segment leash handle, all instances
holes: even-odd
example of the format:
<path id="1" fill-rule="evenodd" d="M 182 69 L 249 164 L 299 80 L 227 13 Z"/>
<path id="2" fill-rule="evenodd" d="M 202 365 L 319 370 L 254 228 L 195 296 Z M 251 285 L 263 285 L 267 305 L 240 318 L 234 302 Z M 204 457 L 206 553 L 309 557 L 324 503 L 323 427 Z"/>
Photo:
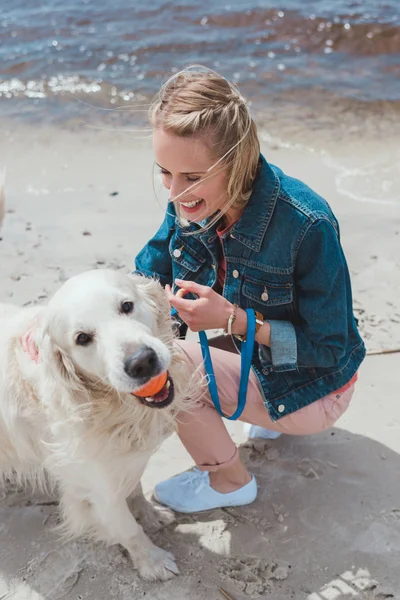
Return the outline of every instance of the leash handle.
<path id="1" fill-rule="evenodd" d="M 246 341 L 242 342 L 241 359 L 241 368 L 237 410 L 233 414 L 229 416 L 224 413 L 221 408 L 217 386 L 213 367 L 208 342 L 207 337 L 204 331 L 199 331 L 199 336 L 206 373 L 208 377 L 208 386 L 211 398 L 218 413 L 225 418 L 229 420 L 237 420 L 241 415 L 244 409 L 246 402 L 248 383 L 254 347 L 256 328 L 256 317 L 254 309 L 246 309 L 247 317 L 247 328 Z"/>

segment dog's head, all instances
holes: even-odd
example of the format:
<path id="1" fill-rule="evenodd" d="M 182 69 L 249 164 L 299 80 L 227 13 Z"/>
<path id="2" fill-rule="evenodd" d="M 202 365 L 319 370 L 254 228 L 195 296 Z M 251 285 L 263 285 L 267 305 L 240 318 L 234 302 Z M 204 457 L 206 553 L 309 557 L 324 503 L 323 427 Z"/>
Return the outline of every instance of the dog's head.
<path id="1" fill-rule="evenodd" d="M 68 280 L 49 302 L 42 342 L 52 354 L 64 379 L 70 379 L 72 383 L 78 377 L 82 383 L 89 382 L 94 386 L 112 388 L 120 394 L 133 394 L 154 377 L 166 371 L 169 375 L 164 388 L 152 397 L 136 399 L 147 406 L 162 408 L 172 403 L 174 396 L 174 384 L 173 335 L 168 303 L 164 291 L 158 282 L 138 275 L 129 275 L 105 269 L 85 272 Z"/>

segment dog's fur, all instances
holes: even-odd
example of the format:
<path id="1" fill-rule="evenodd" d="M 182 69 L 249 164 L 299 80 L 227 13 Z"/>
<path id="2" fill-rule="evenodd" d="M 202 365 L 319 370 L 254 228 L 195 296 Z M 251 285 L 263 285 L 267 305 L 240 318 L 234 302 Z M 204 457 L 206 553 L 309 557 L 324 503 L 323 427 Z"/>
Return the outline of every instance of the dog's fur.
<path id="1" fill-rule="evenodd" d="M 111 544 L 119 543 L 127 549 L 135 566 L 143 577 L 149 579 L 166 579 L 178 572 L 172 555 L 153 544 L 128 509 L 126 499 L 132 494 L 138 494 L 142 511 L 144 499 L 141 495 L 140 480 L 149 457 L 174 428 L 176 413 L 186 406 L 189 377 L 187 364 L 174 341 L 168 303 L 161 287 L 156 281 L 106 270 L 96 270 L 69 279 L 53 297 L 47 306 L 19 309 L 10 305 L 0 305 L 0 472 L 6 477 L 44 481 L 45 474 L 57 485 L 66 533 L 72 536 L 88 535 Z M 160 370 L 168 369 L 175 391 L 174 401 L 168 407 L 158 408 L 146 405 L 130 393 L 141 386 L 124 371 L 124 361 L 143 347 L 152 348 L 157 355 Z M 21 342 L 28 331 L 38 355 L 37 363 Z M 94 340 L 87 346 L 76 345 L 77 335 L 81 332 L 90 333 Z M 123 301 L 135 302 L 132 314 L 120 313 Z"/>

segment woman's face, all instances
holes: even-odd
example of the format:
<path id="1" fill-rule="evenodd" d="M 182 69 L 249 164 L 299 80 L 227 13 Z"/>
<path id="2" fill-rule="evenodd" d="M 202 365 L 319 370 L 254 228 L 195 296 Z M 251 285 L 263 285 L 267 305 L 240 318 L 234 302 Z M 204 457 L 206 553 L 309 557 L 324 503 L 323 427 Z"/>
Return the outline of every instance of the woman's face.
<path id="1" fill-rule="evenodd" d="M 208 171 L 217 161 L 211 154 L 209 149 L 201 136 L 194 135 L 189 137 L 182 137 L 174 135 L 160 128 L 156 128 L 153 132 L 153 148 L 156 162 L 161 171 L 163 184 L 170 192 L 170 200 L 180 204 L 181 214 L 189 221 L 198 222 L 215 214 L 217 210 L 223 208 L 228 201 L 227 186 L 228 181 L 226 168 L 221 171 L 219 164 L 215 169 Z"/>

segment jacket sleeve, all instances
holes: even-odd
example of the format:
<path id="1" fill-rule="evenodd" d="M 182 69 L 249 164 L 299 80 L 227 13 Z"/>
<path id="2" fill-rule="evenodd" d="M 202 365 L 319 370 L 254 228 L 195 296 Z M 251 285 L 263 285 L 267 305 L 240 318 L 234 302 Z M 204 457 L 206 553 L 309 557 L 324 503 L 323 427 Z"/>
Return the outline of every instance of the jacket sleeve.
<path id="1" fill-rule="evenodd" d="M 294 370 L 303 367 L 319 367 L 326 368 L 335 366 L 346 353 L 348 329 L 348 311 L 349 301 L 347 294 L 349 279 L 348 269 L 338 234 L 332 224 L 327 219 L 320 219 L 309 227 L 300 245 L 295 266 L 295 283 L 298 312 L 298 319 L 296 324 L 284 321 L 271 321 L 271 353 L 272 363 L 276 371 Z"/>
<path id="2" fill-rule="evenodd" d="M 172 236 L 175 230 L 175 219 L 176 215 L 174 205 L 171 201 L 168 205 L 164 220 L 157 232 L 144 247 L 135 258 L 135 272 L 147 277 L 157 278 L 163 287 L 167 284 L 172 284 L 172 264 L 169 252 L 169 244 Z M 174 326 L 178 331 L 178 336 L 184 340 L 188 327 L 176 313 L 173 317 Z"/>
<path id="3" fill-rule="evenodd" d="M 169 252 L 169 244 L 175 228 L 175 211 L 173 203 L 169 202 L 167 208 L 164 220 L 157 232 L 147 243 L 135 258 L 135 272 L 148 277 L 153 277 L 159 280 L 162 286 L 172 283 L 172 267 L 171 258 Z"/>

